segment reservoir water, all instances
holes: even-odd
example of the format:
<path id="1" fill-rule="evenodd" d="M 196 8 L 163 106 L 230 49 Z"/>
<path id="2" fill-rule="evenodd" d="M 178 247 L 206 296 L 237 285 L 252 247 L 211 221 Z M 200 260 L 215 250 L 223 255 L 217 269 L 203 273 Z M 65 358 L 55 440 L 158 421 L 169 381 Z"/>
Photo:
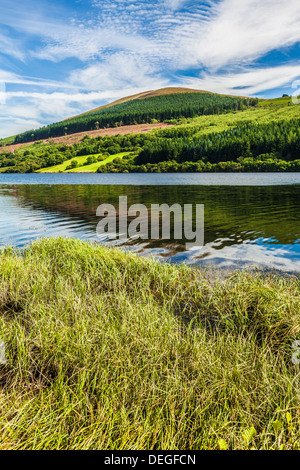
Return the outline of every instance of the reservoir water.
<path id="1" fill-rule="evenodd" d="M 204 204 L 205 214 L 204 247 L 197 249 L 185 250 L 185 240 L 152 240 L 148 242 L 135 239 L 126 241 L 124 248 L 131 249 L 143 255 L 154 256 L 172 262 L 194 264 L 232 269 L 246 267 L 273 268 L 289 272 L 300 272 L 300 173 L 284 173 L 202 174 L 175 174 L 0 174 L 0 247 L 9 246 L 24 247 L 37 238 L 53 236 L 70 236 L 97 243 L 101 243 L 96 233 L 96 228 L 100 218 L 96 216 L 96 209 L 101 204 L 106 203 L 118 206 L 119 196 L 127 196 L 129 205 L 139 203 L 146 205 L 150 209 L 151 204 Z"/>

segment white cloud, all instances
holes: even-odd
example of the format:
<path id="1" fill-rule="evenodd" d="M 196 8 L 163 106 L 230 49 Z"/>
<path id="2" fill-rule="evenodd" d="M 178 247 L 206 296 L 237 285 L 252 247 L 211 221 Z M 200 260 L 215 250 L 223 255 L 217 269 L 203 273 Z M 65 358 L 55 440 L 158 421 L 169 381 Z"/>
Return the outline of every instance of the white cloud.
<path id="1" fill-rule="evenodd" d="M 280 0 L 223 0 L 212 9 L 212 14 L 206 23 L 196 31 L 196 23 L 190 30 L 190 34 L 185 35 L 185 27 L 178 27 L 177 32 L 179 39 L 179 48 L 185 57 L 185 63 L 203 65 L 215 70 L 226 66 L 248 64 L 272 50 L 288 47 L 300 41 L 300 0 L 290 0 L 284 3 Z"/>
<path id="2" fill-rule="evenodd" d="M 11 119 L 6 117 L 0 117 L 0 138 L 2 138 L 15 135 L 19 133 L 24 132 L 30 129 L 35 129 L 42 126 L 42 122 L 29 118 L 15 118 Z"/>
<path id="3" fill-rule="evenodd" d="M 46 122 L 54 117 L 58 120 L 68 117 L 74 110 L 80 112 L 84 110 L 88 110 L 90 106 L 106 98 L 106 93 L 74 93 L 56 92 L 52 93 L 46 92 L 37 92 L 33 93 L 21 91 L 6 92 L 6 104 L 0 107 L 0 116 L 5 114 L 10 118 L 17 116 L 23 117 L 30 116 L 40 120 L 42 119 Z"/>
<path id="4" fill-rule="evenodd" d="M 164 0 L 164 3 L 166 7 L 171 9 L 172 10 L 176 10 L 182 7 L 186 0 Z"/>
<path id="5" fill-rule="evenodd" d="M 58 62 L 71 57 L 86 61 L 97 60 L 117 51 L 128 51 L 145 58 L 163 68 L 173 69 L 204 66 L 214 70 L 225 66 L 247 64 L 272 50 L 290 46 L 300 41 L 300 0 L 291 0 L 283 5 L 281 0 L 224 0 L 217 2 L 210 0 L 203 2 L 191 2 L 187 0 L 173 0 L 153 1 L 138 0 L 132 1 L 102 0 L 93 4 L 99 6 L 92 20 L 87 21 L 63 20 L 57 18 L 41 16 L 41 13 L 16 12 L 16 19 L 11 15 L 3 20 L 11 26 L 17 20 L 18 30 L 27 34 L 40 36 L 45 44 L 40 44 L 30 53 L 34 58 Z"/>
<path id="6" fill-rule="evenodd" d="M 291 0 L 283 6 L 282 0 L 227 0 L 215 3 L 214 2 L 193 4 L 188 10 L 175 11 L 188 2 L 181 0 L 166 0 L 162 2 L 147 2 L 140 0 L 135 2 L 100 1 L 99 17 L 95 19 L 93 24 L 72 24 L 62 25 L 48 21 L 43 25 L 43 34 L 48 43 L 33 53 L 36 58 L 59 61 L 69 57 L 76 57 L 83 61 L 94 59 L 119 51 L 125 51 L 139 55 L 161 69 L 166 68 L 175 70 L 179 68 L 199 67 L 203 66 L 215 71 L 223 67 L 247 65 L 270 51 L 290 46 L 300 41 L 300 0 Z M 38 30 L 38 22 L 27 23 L 26 26 Z"/>
<path id="7" fill-rule="evenodd" d="M 260 68 L 248 68 L 241 72 L 237 73 L 211 74 L 206 74 L 200 78 L 183 79 L 184 83 L 189 87 L 211 91 L 223 94 L 229 94 L 243 96 L 254 96 L 262 92 L 282 87 L 291 88 L 292 84 L 300 75 L 300 64 L 298 65 L 290 65 L 274 67 Z"/>
<path id="8" fill-rule="evenodd" d="M 140 89 L 144 91 L 148 89 L 153 89 L 165 86 L 170 82 L 166 79 L 162 78 L 157 72 L 156 67 L 152 65 L 146 60 L 137 54 L 133 54 L 121 52 L 107 57 L 105 61 L 90 66 L 84 69 L 75 70 L 71 73 L 70 80 L 71 84 L 82 89 L 103 91 L 108 90 L 123 90 L 128 88 L 135 89 Z"/>
<path id="9" fill-rule="evenodd" d="M 62 30 L 47 31 L 51 37 L 51 41 L 45 47 L 41 47 L 36 51 L 32 52 L 32 56 L 38 59 L 49 60 L 54 62 L 58 62 L 71 57 L 75 57 L 82 61 L 86 61 L 101 56 L 108 50 L 127 50 L 142 54 L 150 47 L 149 41 L 141 36 L 128 35 L 106 27 L 87 27 L 75 25 L 71 26 L 70 25 Z"/>
<path id="10" fill-rule="evenodd" d="M 22 61 L 24 61 L 25 57 L 25 55 L 22 49 L 20 42 L 13 39 L 4 34 L 0 33 L 0 54 L 16 58 Z"/>

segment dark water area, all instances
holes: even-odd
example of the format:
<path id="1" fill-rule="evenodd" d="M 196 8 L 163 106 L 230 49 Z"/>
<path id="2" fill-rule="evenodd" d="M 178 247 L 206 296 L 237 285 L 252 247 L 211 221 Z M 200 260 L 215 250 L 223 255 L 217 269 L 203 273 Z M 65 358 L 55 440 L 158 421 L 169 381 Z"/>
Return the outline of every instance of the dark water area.
<path id="1" fill-rule="evenodd" d="M 23 175 L 0 175 L 0 247 L 11 245 L 18 247 L 24 247 L 37 238 L 53 236 L 68 236 L 99 243 L 104 242 L 97 237 L 96 228 L 100 219 L 96 215 L 97 207 L 101 204 L 111 204 L 118 208 L 119 196 L 127 196 L 129 205 L 140 203 L 150 209 L 152 204 L 204 204 L 205 210 L 204 247 L 186 250 L 185 240 L 160 240 L 143 241 L 136 239 L 126 241 L 125 247 L 144 255 L 153 256 L 173 262 L 219 267 L 231 269 L 247 267 L 273 268 L 289 272 L 300 272 L 300 173 L 236 174 L 142 174 L 40 175 L 33 174 Z"/>

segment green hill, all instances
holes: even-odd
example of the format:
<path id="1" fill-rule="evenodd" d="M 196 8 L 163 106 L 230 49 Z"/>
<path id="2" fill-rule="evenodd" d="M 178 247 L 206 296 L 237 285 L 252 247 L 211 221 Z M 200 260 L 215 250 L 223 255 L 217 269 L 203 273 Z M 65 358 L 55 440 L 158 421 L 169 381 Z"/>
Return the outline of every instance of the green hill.
<path id="1" fill-rule="evenodd" d="M 257 104 L 258 100 L 251 98 L 245 98 L 221 95 L 211 93 L 185 89 L 178 89 L 165 89 L 154 92 L 149 92 L 124 99 L 106 106 L 98 108 L 75 117 L 35 130 L 31 130 L 15 137 L 14 143 L 21 143 L 62 136 L 67 134 L 71 134 L 109 127 L 159 122 L 184 118 L 191 118 L 202 115 L 209 115 L 220 114 L 235 110 L 240 110 L 248 106 L 253 106 Z"/>
<path id="2" fill-rule="evenodd" d="M 200 172 L 223 171 L 300 171 L 300 107 L 293 105 L 290 97 L 267 100 L 258 100 L 217 95 L 184 90 L 181 94 L 168 93 L 128 100 L 78 116 L 64 122 L 64 129 L 75 129 L 80 126 L 96 121 L 100 126 L 100 118 L 114 120 L 122 115 L 128 118 L 146 120 L 160 114 L 160 119 L 172 116 L 172 126 L 146 133 L 86 136 L 74 144 L 37 141 L 18 147 L 4 149 L 0 156 L 0 172 L 97 172 Z M 35 131 L 40 137 L 43 132 L 58 132 L 62 123 Z M 26 133 L 18 139 L 29 137 Z"/>

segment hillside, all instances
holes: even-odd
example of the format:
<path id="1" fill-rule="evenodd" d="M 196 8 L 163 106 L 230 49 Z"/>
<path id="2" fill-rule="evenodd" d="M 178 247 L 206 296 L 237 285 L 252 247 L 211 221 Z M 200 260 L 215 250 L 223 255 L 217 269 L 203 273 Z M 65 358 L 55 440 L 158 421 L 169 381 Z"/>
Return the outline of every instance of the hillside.
<path id="1" fill-rule="evenodd" d="M 192 118 L 202 115 L 208 115 L 221 114 L 235 110 L 240 110 L 246 107 L 257 105 L 258 100 L 251 98 L 245 98 L 214 94 L 214 93 L 184 89 L 162 89 L 125 98 L 109 105 L 92 110 L 75 117 L 15 136 L 14 140 L 5 143 L 21 143 L 45 139 L 106 128 L 140 124 L 151 124 L 168 121 L 172 121 L 184 118 Z"/>
<path id="2" fill-rule="evenodd" d="M 3 147 L 0 157 L 0 172 L 84 172 L 200 172 L 223 171 L 300 171 L 300 107 L 293 105 L 289 97 L 244 103 L 240 109 L 224 110 L 224 98 L 210 94 L 211 98 L 218 103 L 212 114 L 198 114 L 192 117 L 183 117 L 171 120 L 166 123 L 158 123 L 106 128 L 58 137 L 43 141 L 17 144 L 12 147 Z M 168 106 L 171 113 L 175 110 L 169 105 L 179 103 L 188 96 L 193 98 L 195 104 L 196 93 L 188 93 L 167 95 L 167 102 L 164 97 L 155 97 L 119 104 L 111 108 L 120 110 L 120 106 L 130 107 L 138 102 L 140 111 L 146 103 L 149 110 L 158 104 Z M 91 113 L 99 119 L 99 114 Z M 202 98 L 207 99 L 204 92 Z"/>
<path id="3" fill-rule="evenodd" d="M 87 134 L 87 132 L 80 132 L 72 134 L 56 137 L 49 139 L 43 139 L 39 141 L 24 142 L 22 143 L 14 144 L 15 137 L 3 140 L 0 144 L 0 153 L 14 153 L 23 147 L 29 148 L 33 145 L 36 147 L 43 143 L 48 144 L 64 144 L 68 146 L 81 142 Z M 171 124 L 165 123 L 156 123 L 152 124 L 140 124 L 128 126 L 113 127 L 109 128 L 88 131 L 89 136 L 93 138 L 100 137 L 121 135 L 147 133 L 153 130 L 166 128 L 171 126 Z"/>
<path id="4" fill-rule="evenodd" d="M 142 99 L 157 96 L 161 96 L 170 94 L 189 93 L 210 93 L 208 92 L 204 92 L 200 90 L 196 90 L 187 88 L 180 88 L 170 87 L 157 90 L 148 91 L 125 97 L 117 100 L 111 103 L 106 104 L 96 108 L 66 119 L 61 122 L 65 123 L 70 120 L 76 119 L 91 113 L 94 113 L 114 106 L 120 104 L 130 101 L 134 99 Z M 16 145 L 16 142 L 22 140 L 19 135 L 15 135 L 0 139 L 0 154 L 2 147 Z M 30 140 L 26 139 L 25 143 L 37 141 L 34 137 L 33 131 L 31 130 Z M 93 135 L 98 135 L 97 130 L 90 130 L 95 134 Z M 106 128 L 109 134 L 112 132 L 109 130 L 114 128 Z M 60 140 L 59 143 L 65 143 L 66 138 L 65 140 Z M 64 135 L 58 137 L 66 137 L 65 132 Z M 80 132 L 76 132 L 75 134 L 80 134 Z M 104 135 L 101 132 L 100 135 Z M 123 127 L 128 127 L 126 126 L 120 126 Z M 134 132 L 134 129 L 131 130 Z M 67 139 L 68 141 L 71 139 Z"/>
<path id="5" fill-rule="evenodd" d="M 124 106 L 119 111 L 118 106 L 135 101 L 135 106 L 138 113 L 139 109 L 138 99 L 139 101 L 150 98 L 168 97 L 164 107 L 172 109 L 174 103 L 174 97 L 169 95 L 194 94 L 201 94 L 206 95 L 223 96 L 207 91 L 197 90 L 190 88 L 168 87 L 157 90 L 152 90 L 125 97 L 77 115 L 63 120 L 61 122 L 44 127 L 42 133 L 46 130 L 55 128 L 55 130 L 51 136 L 47 134 L 46 137 L 37 137 L 36 135 L 40 130 L 33 130 L 17 135 L 0 139 L 0 145 L 11 145 L 16 143 L 33 141 L 50 137 L 64 136 L 66 134 L 70 134 L 75 133 L 70 129 L 66 132 L 66 126 L 71 122 L 76 122 L 79 120 L 80 122 L 89 115 L 93 115 L 98 114 L 103 116 L 108 109 L 111 108 L 118 113 L 118 111 L 124 112 Z M 94 121 L 93 122 L 89 129 L 83 129 L 86 130 L 95 130 Z M 61 134 L 59 134 L 57 127 L 61 128 Z M 134 121 L 128 124 L 136 124 Z M 158 106 L 155 102 L 153 106 Z M 240 97 L 232 97 L 235 98 L 240 99 Z M 191 101 L 189 98 L 188 100 L 189 104 Z M 128 106 L 132 109 L 132 106 Z M 81 131 L 75 131 L 76 133 Z"/>

